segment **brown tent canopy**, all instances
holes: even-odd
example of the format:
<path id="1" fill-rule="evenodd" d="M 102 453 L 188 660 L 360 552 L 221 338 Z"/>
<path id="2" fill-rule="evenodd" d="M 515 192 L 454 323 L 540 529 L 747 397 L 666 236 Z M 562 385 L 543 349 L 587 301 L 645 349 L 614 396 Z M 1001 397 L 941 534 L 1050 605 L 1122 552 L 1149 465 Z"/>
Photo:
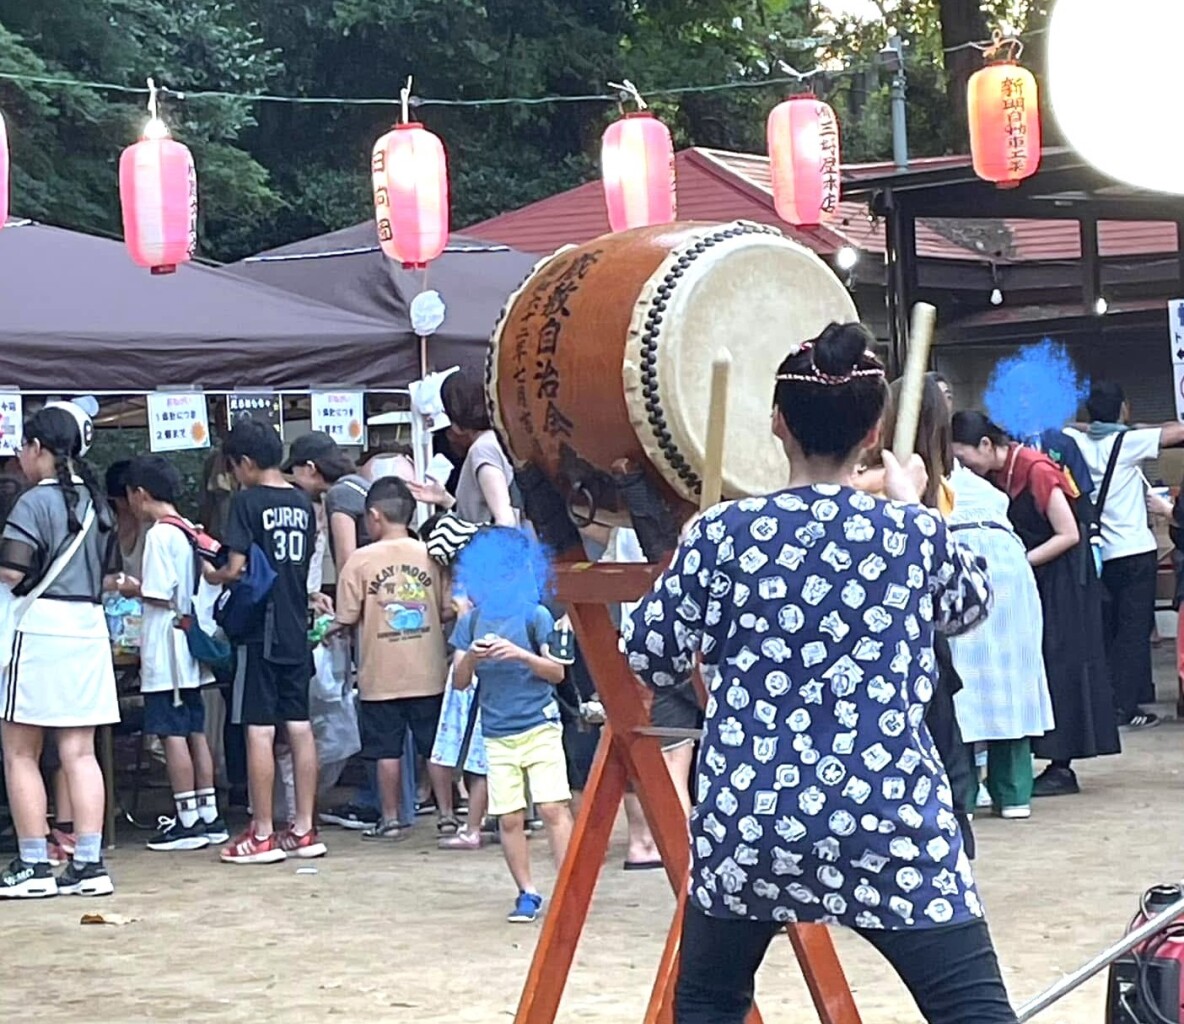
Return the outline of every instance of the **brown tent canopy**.
<path id="1" fill-rule="evenodd" d="M 120 242 L 26 221 L 9 221 L 0 234 L 0 387 L 15 385 L 27 391 L 150 391 L 163 386 L 197 385 L 211 390 L 253 386 L 295 390 L 337 384 L 376 389 L 402 387 L 419 376 L 418 339 L 402 324 L 373 318 L 253 282 L 222 269 L 187 263 L 170 276 L 155 276 L 134 265 Z"/>
<path id="2" fill-rule="evenodd" d="M 407 270 L 385 257 L 378 244 L 374 221 L 367 222 L 274 249 L 227 266 L 226 270 L 265 284 L 338 306 L 364 316 L 394 324 L 400 332 L 411 334 L 409 302 L 425 288 L 438 291 L 446 307 L 445 321 L 428 342 L 428 360 L 430 369 L 441 369 L 454 365 L 482 367 L 489 338 L 508 297 L 520 286 L 538 258 L 507 247 L 453 234 L 444 253 L 425 272 Z"/>

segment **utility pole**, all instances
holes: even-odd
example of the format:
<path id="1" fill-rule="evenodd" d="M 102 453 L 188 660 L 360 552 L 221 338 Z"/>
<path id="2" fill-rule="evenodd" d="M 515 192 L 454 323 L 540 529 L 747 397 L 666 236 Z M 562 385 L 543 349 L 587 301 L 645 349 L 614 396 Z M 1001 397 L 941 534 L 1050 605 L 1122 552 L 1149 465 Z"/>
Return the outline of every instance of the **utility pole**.
<path id="1" fill-rule="evenodd" d="M 906 95 L 907 89 L 904 53 L 904 41 L 898 32 L 893 31 L 890 35 L 887 43 L 880 53 L 880 59 L 883 66 L 893 74 L 890 89 L 890 103 L 892 123 L 893 155 L 896 171 L 906 171 L 909 165 L 908 148 Z"/>

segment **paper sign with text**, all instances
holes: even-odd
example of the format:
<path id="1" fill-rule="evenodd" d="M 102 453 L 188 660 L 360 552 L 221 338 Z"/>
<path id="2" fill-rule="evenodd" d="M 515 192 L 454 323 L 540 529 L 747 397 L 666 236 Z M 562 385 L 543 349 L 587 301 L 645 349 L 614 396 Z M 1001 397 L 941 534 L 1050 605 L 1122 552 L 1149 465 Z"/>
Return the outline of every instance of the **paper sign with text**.
<path id="1" fill-rule="evenodd" d="M 364 392 L 337 392 L 323 391 L 311 393 L 311 430 L 327 433 L 341 446 L 362 446 L 365 439 Z"/>
<path id="2" fill-rule="evenodd" d="M 148 395 L 148 423 L 150 450 L 155 453 L 208 448 L 210 444 L 210 437 L 206 396 L 202 393 L 185 393 L 159 392 Z"/>
<path id="3" fill-rule="evenodd" d="M 23 430 L 23 414 L 22 395 L 14 392 L 0 392 L 0 458 L 18 455 L 21 446 Z"/>
<path id="4" fill-rule="evenodd" d="M 1184 365 L 1184 299 L 1177 299 L 1168 301 L 1169 339 L 1171 350 L 1171 358 L 1174 365 L 1179 366 Z M 1179 403 L 1179 397 L 1177 393 L 1177 403 Z"/>
<path id="5" fill-rule="evenodd" d="M 283 437 L 282 401 L 279 395 L 271 392 L 245 392 L 227 396 L 227 419 L 231 428 L 240 418 L 247 417 L 271 426 Z"/>

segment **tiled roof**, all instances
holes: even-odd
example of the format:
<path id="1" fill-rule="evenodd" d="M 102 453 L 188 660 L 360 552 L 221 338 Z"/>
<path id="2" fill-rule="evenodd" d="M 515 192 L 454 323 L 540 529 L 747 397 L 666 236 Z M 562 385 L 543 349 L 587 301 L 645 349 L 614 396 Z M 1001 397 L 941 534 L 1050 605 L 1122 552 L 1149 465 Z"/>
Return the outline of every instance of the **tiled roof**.
<path id="1" fill-rule="evenodd" d="M 863 202 L 842 202 L 835 220 L 815 228 L 793 227 L 782 222 L 774 210 L 768 156 L 691 147 L 676 154 L 679 219 L 719 221 L 742 219 L 772 224 L 824 256 L 847 244 L 872 254 L 885 252 L 884 225 L 870 218 Z M 1082 254 L 1076 221 L 929 219 L 917 221 L 916 233 L 917 253 L 920 258 L 1004 263 L 1079 259 Z M 547 253 L 565 244 L 580 244 L 609 231 L 601 183 L 594 181 L 464 229 L 466 234 L 528 252 Z M 1099 253 L 1105 257 L 1177 252 L 1176 225 L 1168 222 L 1102 222 L 1099 226 Z M 912 169 L 938 169 L 969 164 L 967 156 L 945 156 L 911 160 Z M 845 177 L 857 179 L 890 173 L 892 163 L 845 165 Z"/>

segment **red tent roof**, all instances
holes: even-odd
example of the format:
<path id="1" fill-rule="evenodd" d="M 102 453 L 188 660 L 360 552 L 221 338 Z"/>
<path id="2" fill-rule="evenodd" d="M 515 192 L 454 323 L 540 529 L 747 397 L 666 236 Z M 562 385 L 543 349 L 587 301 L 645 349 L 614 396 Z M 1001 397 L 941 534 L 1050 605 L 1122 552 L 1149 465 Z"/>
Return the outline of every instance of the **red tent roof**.
<path id="1" fill-rule="evenodd" d="M 885 252 L 884 224 L 870 217 L 863 202 L 842 202 L 836 220 L 815 228 L 793 227 L 782 222 L 774 210 L 767 156 L 693 147 L 675 155 L 679 215 L 681 219 L 719 221 L 741 219 L 774 225 L 824 256 L 847 244 L 867 252 Z M 917 254 L 920 258 L 1005 263 L 1077 259 L 1081 256 L 1078 224 L 1074 221 L 1020 220 L 986 221 L 970 219 L 925 219 L 917 222 Z M 565 244 L 581 244 L 609 231 L 601 183 L 594 181 L 464 229 L 467 235 L 504 244 L 526 252 L 548 253 Z M 1169 222 L 1104 222 L 1099 223 L 1099 252 L 1102 257 L 1176 252 L 1176 225 Z M 967 156 L 945 156 L 912 160 L 910 168 L 934 170 L 970 164 Z M 876 177 L 892 172 L 892 163 L 852 164 L 843 168 L 847 178 Z"/>

